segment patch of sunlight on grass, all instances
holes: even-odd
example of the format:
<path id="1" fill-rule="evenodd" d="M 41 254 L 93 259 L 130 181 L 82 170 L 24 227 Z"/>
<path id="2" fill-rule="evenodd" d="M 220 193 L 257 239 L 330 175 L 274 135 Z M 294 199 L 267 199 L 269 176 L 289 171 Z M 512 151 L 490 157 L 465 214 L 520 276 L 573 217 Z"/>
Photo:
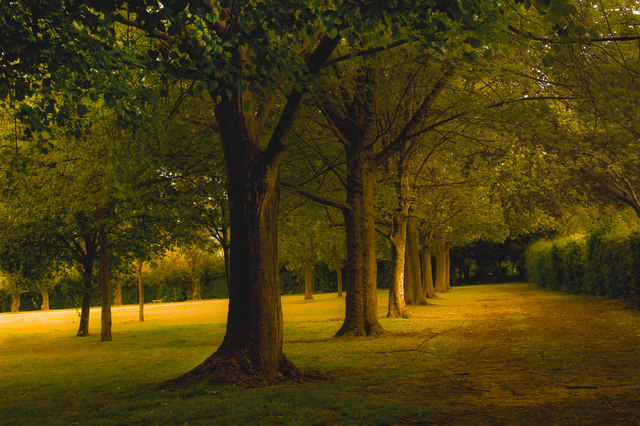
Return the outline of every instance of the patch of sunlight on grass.
<path id="1" fill-rule="evenodd" d="M 120 324 L 114 328 L 113 342 L 100 343 L 98 330 L 92 329 L 93 336 L 78 339 L 68 331 L 57 331 L 4 334 L 0 349 L 0 418 L 27 424 L 52 423 L 66 424 L 189 423 L 242 424 L 252 423 L 273 424 L 383 424 L 413 422 L 427 423 L 433 414 L 447 408 L 425 406 L 409 399 L 400 392 L 372 391 L 376 386 L 383 390 L 386 381 L 398 378 L 409 378 L 436 365 L 449 356 L 453 348 L 445 336 L 439 336 L 420 345 L 433 334 L 454 326 L 454 322 L 420 318 L 405 320 L 381 318 L 383 326 L 394 334 L 384 338 L 358 339 L 333 339 L 344 315 L 344 300 L 331 295 L 317 295 L 313 301 L 304 301 L 300 295 L 283 297 L 285 353 L 299 367 L 329 372 L 331 379 L 324 382 L 272 387 L 264 389 L 247 389 L 230 386 L 201 387 L 179 392 L 162 392 L 155 389 L 153 384 L 179 375 L 196 366 L 215 350 L 224 336 L 225 322 L 180 324 L 177 320 L 166 323 L 153 322 Z M 386 303 L 386 292 L 380 291 L 381 306 Z M 175 315 L 181 315 L 177 305 Z"/>

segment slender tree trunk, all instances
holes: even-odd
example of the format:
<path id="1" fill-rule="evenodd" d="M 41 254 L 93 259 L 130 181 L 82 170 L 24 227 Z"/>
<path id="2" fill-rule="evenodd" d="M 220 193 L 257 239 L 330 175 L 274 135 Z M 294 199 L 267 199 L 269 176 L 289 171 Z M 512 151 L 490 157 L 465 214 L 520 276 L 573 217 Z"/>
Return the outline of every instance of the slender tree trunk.
<path id="1" fill-rule="evenodd" d="M 11 312 L 13 313 L 17 313 L 19 312 L 20 302 L 20 294 L 13 294 L 11 295 L 12 297 Z"/>
<path id="2" fill-rule="evenodd" d="M 341 265 L 339 260 L 335 246 L 333 246 L 332 251 L 332 257 L 334 269 L 336 273 L 337 279 L 337 297 L 342 297 L 343 289 L 343 285 Z"/>
<path id="3" fill-rule="evenodd" d="M 447 247 L 445 248 L 444 257 L 444 265 L 445 279 L 444 277 L 445 283 L 445 287 L 447 291 L 450 290 L 451 286 L 451 267 L 450 252 L 450 248 L 447 244 Z"/>
<path id="4" fill-rule="evenodd" d="M 406 266 L 411 272 L 410 276 L 411 276 L 412 281 L 407 285 L 412 287 L 413 298 L 416 305 L 426 305 L 427 301 L 424 294 L 420 268 L 420 262 L 418 240 L 418 235 L 415 224 L 415 217 L 409 216 L 407 223 L 407 257 L 405 261 Z"/>
<path id="5" fill-rule="evenodd" d="M 305 295 L 304 300 L 313 300 L 313 293 L 312 276 L 313 266 L 311 258 L 304 258 L 305 268 Z"/>
<path id="6" fill-rule="evenodd" d="M 201 300 L 201 285 L 200 276 L 198 275 L 193 275 L 193 289 L 192 296 L 193 300 Z"/>
<path id="7" fill-rule="evenodd" d="M 446 274 L 447 263 L 446 265 L 445 242 L 438 242 L 436 245 L 436 265 L 435 288 L 436 293 L 442 293 L 447 291 L 446 278 L 447 272 Z"/>
<path id="8" fill-rule="evenodd" d="M 50 310 L 49 297 L 49 292 L 45 290 L 42 290 L 41 293 L 42 298 L 41 311 L 48 311 Z"/>
<path id="9" fill-rule="evenodd" d="M 114 291 L 114 303 L 112 303 L 116 306 L 121 306 L 122 304 L 122 283 L 119 279 L 115 284 Z"/>
<path id="10" fill-rule="evenodd" d="M 335 336 L 376 336 L 386 334 L 377 317 L 377 284 L 376 280 L 377 270 L 375 240 L 374 192 L 376 180 L 376 163 L 369 152 L 354 152 L 350 147 L 351 152 L 347 153 L 349 168 L 347 183 L 347 196 L 346 200 L 351 209 L 345 212 L 345 223 L 347 239 L 347 268 L 346 272 L 347 282 L 346 287 L 347 293 L 346 298 L 345 319 L 343 325 Z"/>
<path id="11" fill-rule="evenodd" d="M 109 255 L 108 242 L 106 232 L 106 225 L 104 219 L 104 213 L 100 209 L 98 223 L 98 235 L 100 251 L 100 270 L 101 306 L 101 342 L 112 341 L 112 336 L 111 329 L 112 325 L 111 308 L 111 297 L 110 278 Z"/>
<path id="12" fill-rule="evenodd" d="M 93 276 L 93 266 L 95 255 L 95 248 L 91 245 L 91 249 L 87 249 L 87 254 L 83 262 L 83 294 L 79 326 L 77 334 L 78 337 L 89 336 L 89 322 L 91 303 L 91 291 Z"/>
<path id="13" fill-rule="evenodd" d="M 144 322 L 144 295 L 143 276 L 142 272 L 143 266 L 143 261 L 140 259 L 136 259 L 136 268 L 138 284 L 139 302 L 139 322 Z"/>
<path id="14" fill-rule="evenodd" d="M 421 261 L 422 279 L 423 291 L 426 298 L 435 298 L 436 296 L 433 281 L 433 276 L 431 256 L 431 251 L 429 247 L 425 247 L 420 251 Z"/>
<path id="15" fill-rule="evenodd" d="M 404 273 L 404 284 L 403 282 L 405 296 L 405 300 L 408 305 L 413 305 L 415 302 L 414 287 L 413 283 L 415 280 L 415 270 L 410 263 L 407 258 L 407 254 L 405 252 L 404 267 L 403 265 Z M 406 242 L 406 236 L 405 239 Z"/>
<path id="16" fill-rule="evenodd" d="M 391 249 L 391 281 L 389 289 L 388 312 L 386 317 L 399 318 L 408 318 L 409 316 L 404 297 L 405 279 L 405 273 L 406 233 L 408 206 L 407 208 L 398 212 L 394 216 L 390 237 Z"/>

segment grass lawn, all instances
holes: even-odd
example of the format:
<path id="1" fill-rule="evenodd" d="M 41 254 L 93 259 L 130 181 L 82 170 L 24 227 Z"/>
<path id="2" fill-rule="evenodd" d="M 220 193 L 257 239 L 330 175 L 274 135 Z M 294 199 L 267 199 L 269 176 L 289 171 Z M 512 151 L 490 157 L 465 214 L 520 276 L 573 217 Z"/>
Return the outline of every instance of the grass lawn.
<path id="1" fill-rule="evenodd" d="M 640 314 L 614 302 L 544 291 L 527 284 L 456 287 L 427 306 L 411 307 L 412 319 L 380 319 L 384 328 L 392 332 L 391 337 L 370 339 L 333 339 L 344 315 L 344 301 L 333 294 L 318 295 L 310 302 L 297 295 L 283 297 L 286 354 L 298 367 L 323 370 L 329 375 L 326 381 L 248 389 L 235 386 L 203 386 L 180 391 L 158 391 L 155 384 L 182 374 L 203 361 L 220 343 L 225 332 L 226 300 L 145 305 L 145 323 L 137 323 L 137 306 L 113 308 L 113 342 L 100 343 L 98 328 L 91 328 L 91 337 L 74 338 L 79 315 L 73 310 L 0 315 L 0 424 L 199 424 L 428 424 L 640 424 Z M 379 291 L 379 315 L 386 313 L 387 292 Z M 99 310 L 94 310 L 90 325 L 99 326 Z"/>
<path id="2" fill-rule="evenodd" d="M 214 421 L 223 424 L 394 423 L 409 419 L 427 421 L 433 413 L 447 408 L 425 406 L 405 395 L 376 391 L 382 383 L 394 378 L 410 376 L 429 365 L 434 365 L 449 348 L 444 338 L 424 352 L 395 353 L 391 350 L 416 348 L 432 331 L 442 330 L 450 325 L 448 321 L 435 322 L 422 317 L 408 321 L 381 319 L 383 326 L 392 331 L 417 331 L 414 335 L 381 339 L 336 340 L 331 338 L 341 324 L 345 302 L 334 294 L 316 295 L 314 301 L 304 301 L 301 296 L 283 296 L 283 305 L 285 320 L 285 353 L 299 367 L 329 371 L 331 378 L 325 382 L 254 389 L 247 389 L 230 386 L 212 386 L 179 391 L 157 391 L 154 384 L 176 376 L 195 366 L 214 351 L 225 335 L 226 303 L 219 301 L 192 302 L 161 305 L 147 305 L 145 323 L 134 322 L 136 307 L 114 308 L 113 342 L 99 342 L 99 329 L 92 329 L 92 336 L 81 338 L 73 337 L 78 316 L 75 311 L 32 312 L 17 315 L 0 314 L 0 422 L 37 424 L 46 423 L 193 423 Z M 384 311 L 387 293 L 380 291 L 380 313 Z M 99 310 L 92 310 L 92 325 L 99 325 Z M 55 316 L 55 321 L 47 322 L 40 317 Z"/>

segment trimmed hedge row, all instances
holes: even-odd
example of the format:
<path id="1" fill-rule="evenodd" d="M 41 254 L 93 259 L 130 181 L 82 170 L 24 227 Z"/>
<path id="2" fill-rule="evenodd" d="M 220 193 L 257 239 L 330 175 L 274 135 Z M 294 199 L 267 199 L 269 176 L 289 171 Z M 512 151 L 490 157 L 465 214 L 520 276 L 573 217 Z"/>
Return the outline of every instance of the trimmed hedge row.
<path id="1" fill-rule="evenodd" d="M 621 229 L 598 229 L 587 235 L 577 235 L 551 240 L 541 240 L 529 246 L 525 253 L 525 262 L 528 280 L 542 287 L 576 294 L 580 293 L 627 300 L 636 306 L 640 305 L 640 232 Z"/>

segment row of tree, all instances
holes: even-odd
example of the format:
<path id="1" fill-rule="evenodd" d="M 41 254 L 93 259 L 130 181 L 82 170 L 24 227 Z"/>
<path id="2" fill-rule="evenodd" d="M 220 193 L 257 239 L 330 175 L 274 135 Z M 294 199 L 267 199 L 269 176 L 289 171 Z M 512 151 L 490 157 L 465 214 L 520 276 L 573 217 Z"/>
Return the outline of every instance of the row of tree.
<path id="1" fill-rule="evenodd" d="M 337 271 L 344 255 L 346 300 L 345 320 L 337 336 L 384 336 L 377 314 L 376 263 L 385 246 L 392 266 L 388 316 L 408 316 L 406 303 L 419 303 L 447 288 L 451 246 L 480 239 L 493 240 L 552 227 L 589 194 L 602 193 L 639 209 L 634 189 L 638 181 L 636 102 L 638 92 L 637 5 L 620 0 L 575 5 L 565 0 L 489 3 L 482 1 L 448 2 L 396 1 L 381 5 L 376 2 L 255 1 L 97 2 L 58 0 L 46 3 L 17 2 L 1 5 L 0 24 L 7 32 L 0 58 L 2 108 L 2 269 L 26 277 L 45 276 L 45 270 L 74 263 L 84 277 L 84 295 L 89 295 L 95 264 L 99 264 L 102 305 L 102 340 L 110 340 L 110 270 L 120 262 L 142 261 L 172 245 L 214 242 L 222 249 L 227 267 L 229 308 L 226 336 L 217 351 L 199 367 L 172 382 L 241 380 L 257 376 L 270 381 L 301 374 L 283 355 L 279 244 L 286 246 L 285 261 L 304 264 L 307 276 L 318 253 L 329 253 Z M 83 300 L 79 336 L 87 332 L 89 299 Z M 435 283 L 430 283 L 432 252 L 436 259 Z"/>

